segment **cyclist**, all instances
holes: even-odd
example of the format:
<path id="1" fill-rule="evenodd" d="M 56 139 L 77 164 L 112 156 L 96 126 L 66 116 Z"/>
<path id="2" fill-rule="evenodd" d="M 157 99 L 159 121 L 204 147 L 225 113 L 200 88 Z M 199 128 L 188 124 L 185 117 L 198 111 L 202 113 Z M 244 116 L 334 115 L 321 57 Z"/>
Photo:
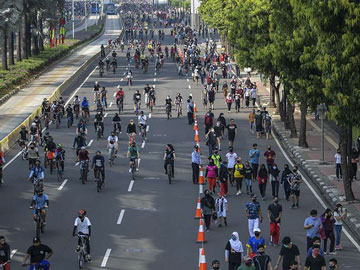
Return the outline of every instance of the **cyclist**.
<path id="1" fill-rule="evenodd" d="M 31 125 L 30 130 L 30 139 L 33 143 L 34 142 L 38 141 L 39 136 L 38 131 L 38 126 L 37 128 L 36 123 L 33 122 Z"/>
<path id="2" fill-rule="evenodd" d="M 105 56 L 105 49 L 103 44 L 102 43 L 100 50 L 101 48 L 101 57 L 104 58 Z"/>
<path id="3" fill-rule="evenodd" d="M 28 149 L 27 150 L 27 156 L 29 163 L 29 170 L 31 170 L 34 166 L 36 162 L 36 160 L 38 160 L 40 156 L 39 157 L 38 149 L 35 145 L 34 143 L 30 143 L 30 145 Z"/>
<path id="4" fill-rule="evenodd" d="M 165 174 L 167 174 L 167 166 L 170 162 L 172 169 L 172 174 L 174 178 L 174 162 L 176 157 L 175 152 L 175 150 L 172 144 L 167 144 L 166 147 L 164 154 L 163 161 L 164 159 L 164 164 Z"/>
<path id="5" fill-rule="evenodd" d="M 30 170 L 29 181 L 31 181 L 34 179 L 32 178 L 36 178 L 40 181 L 43 181 L 44 179 L 44 169 L 41 165 L 41 163 L 39 159 L 38 158 L 35 162 L 35 166 Z"/>
<path id="6" fill-rule="evenodd" d="M 107 73 L 110 69 L 110 58 L 108 57 L 106 57 L 105 61 L 106 65 L 106 67 Z"/>
<path id="7" fill-rule="evenodd" d="M 46 131 L 42 141 L 41 142 L 41 147 L 45 141 L 45 146 L 49 141 L 51 138 L 52 140 L 52 137 L 49 132 L 50 131 Z"/>
<path id="8" fill-rule="evenodd" d="M 98 94 L 100 91 L 100 84 L 96 81 L 93 88 L 94 102 L 95 103 L 97 99 L 98 95 Z"/>
<path id="9" fill-rule="evenodd" d="M 140 110 L 141 102 L 141 95 L 139 91 L 140 90 L 136 90 L 136 94 L 135 92 L 133 96 L 134 106 L 134 112 L 137 113 L 138 113 L 138 110 Z"/>
<path id="10" fill-rule="evenodd" d="M 130 52 L 130 48 L 128 47 L 126 54 L 126 59 L 127 57 L 128 62 L 130 62 L 131 56 Z"/>
<path id="11" fill-rule="evenodd" d="M 73 111 L 73 107 L 72 109 L 71 104 L 68 104 L 66 110 L 67 116 L 67 120 L 70 116 L 71 122 L 72 124 L 74 120 L 73 114 L 74 116 Z"/>
<path id="12" fill-rule="evenodd" d="M 80 104 L 81 102 L 77 94 L 74 98 L 73 103 L 73 109 L 76 115 L 78 116 L 80 109 Z"/>
<path id="13" fill-rule="evenodd" d="M 74 149 L 76 145 L 76 155 L 78 158 L 79 153 L 82 148 L 82 147 L 86 147 L 87 144 L 86 143 L 85 137 L 80 134 L 79 134 L 75 137 L 74 141 L 73 146 Z"/>
<path id="14" fill-rule="evenodd" d="M 104 86 L 103 88 L 102 86 L 101 94 L 101 98 L 102 106 L 106 108 L 107 108 L 107 91 Z"/>
<path id="15" fill-rule="evenodd" d="M 42 128 L 41 120 L 40 120 L 39 116 L 35 116 L 34 120 L 33 121 L 36 125 L 38 129 L 39 133 L 40 137 L 41 136 L 41 132 Z"/>
<path id="16" fill-rule="evenodd" d="M 122 88 L 121 89 L 120 85 L 118 85 L 118 91 L 116 93 L 116 104 L 119 106 L 122 101 L 123 101 L 124 97 L 124 92 Z"/>
<path id="17" fill-rule="evenodd" d="M 65 113 L 65 102 L 62 96 L 60 96 L 58 101 L 58 105 L 60 108 L 63 116 Z M 40 120 L 39 118 L 39 123 L 41 124 Z"/>
<path id="18" fill-rule="evenodd" d="M 131 142 L 133 143 L 128 147 L 127 158 L 131 159 L 130 160 L 129 166 L 130 166 L 129 172 L 131 172 L 131 167 L 134 162 L 136 170 L 137 172 L 138 170 L 138 160 L 140 157 L 138 149 L 135 142 Z"/>
<path id="19" fill-rule="evenodd" d="M 128 85 L 132 86 L 132 82 L 133 74 L 131 70 L 127 68 L 126 69 L 125 76 L 127 79 L 127 85 Z"/>
<path id="20" fill-rule="evenodd" d="M 118 151 L 118 136 L 116 136 L 114 131 L 113 130 L 108 138 L 108 146 L 107 144 L 109 151 L 109 160 L 111 157 L 111 149 L 115 147 L 115 155 Z"/>
<path id="21" fill-rule="evenodd" d="M 44 190 L 41 188 L 36 190 L 36 194 L 33 197 L 30 206 L 31 209 L 33 209 L 33 216 L 35 223 L 37 218 L 36 211 L 36 209 L 41 209 L 41 215 L 43 220 L 43 224 L 46 225 L 46 212 L 48 208 L 49 204 L 49 199 L 47 194 L 44 194 Z"/>
<path id="22" fill-rule="evenodd" d="M 89 153 L 86 148 L 86 146 L 82 146 L 80 151 L 78 153 L 77 161 L 80 162 L 80 181 L 81 179 L 81 172 L 83 168 L 82 165 L 83 167 L 84 162 L 88 161 L 87 162 L 87 164 L 90 160 L 90 156 Z"/>
<path id="23" fill-rule="evenodd" d="M 180 110 L 180 115 L 182 115 L 182 101 L 183 99 L 180 93 L 177 93 L 175 100 L 176 110 L 180 109 L 178 110 Z"/>
<path id="24" fill-rule="evenodd" d="M 85 95 L 81 104 L 82 111 L 84 115 L 83 116 L 87 115 L 89 119 L 90 117 L 90 115 L 89 102 L 86 97 Z"/>
<path id="25" fill-rule="evenodd" d="M 0 182 L 3 184 L 4 183 L 2 175 L 3 171 L 3 166 L 4 166 L 6 162 L 5 160 L 3 151 L 0 150 L 0 173 L 1 177 L 0 178 Z"/>
<path id="26" fill-rule="evenodd" d="M 82 118 L 81 118 L 78 123 L 76 130 L 76 135 L 80 135 L 79 134 L 85 137 L 85 136 L 87 133 L 87 128 L 86 124 Z"/>
<path id="27" fill-rule="evenodd" d="M 138 119 L 138 126 L 140 130 L 144 130 L 145 136 L 145 141 L 146 139 L 146 130 L 147 122 L 147 118 L 143 111 L 141 111 L 139 116 Z"/>
<path id="28" fill-rule="evenodd" d="M 113 50 L 112 53 L 112 57 L 116 58 L 117 56 L 117 54 L 115 50 Z"/>
<path id="29" fill-rule="evenodd" d="M 149 84 L 145 84 L 147 85 L 144 87 L 143 93 L 145 100 L 145 104 L 148 108 L 149 106 L 149 93 L 151 88 L 150 88 Z"/>
<path id="30" fill-rule="evenodd" d="M 96 116 L 95 114 L 94 124 L 95 132 L 97 132 L 97 128 L 99 124 L 101 128 L 101 136 L 103 136 L 104 132 L 104 116 L 101 112 L 97 112 Z"/>
<path id="31" fill-rule="evenodd" d="M 113 69 L 114 74 L 117 67 L 117 61 L 115 56 L 111 61 L 111 66 Z"/>
<path id="32" fill-rule="evenodd" d="M 92 225 L 89 219 L 90 218 L 85 217 L 86 213 L 86 210 L 79 210 L 78 215 L 78 216 L 75 220 L 73 231 L 73 237 L 75 237 L 75 233 L 77 230 L 78 238 L 78 246 L 76 250 L 78 253 L 80 250 L 80 235 L 85 235 L 85 242 L 86 246 L 87 260 L 91 262 L 90 249 L 90 245 L 91 229 L 91 225 Z"/>
<path id="33" fill-rule="evenodd" d="M 155 88 L 153 87 L 152 86 L 149 92 L 149 103 L 151 99 L 153 101 L 153 105 L 155 106 L 156 96 Z"/>
<path id="34" fill-rule="evenodd" d="M 6 240 L 4 236 L 0 236 L 0 265 L 4 263 L 3 270 L 10 270 L 10 265 L 11 259 L 10 261 L 11 252 L 10 247 L 6 242 Z"/>
<path id="35" fill-rule="evenodd" d="M 121 119 L 118 113 L 115 113 L 115 114 L 112 120 L 113 125 L 114 129 L 114 133 L 117 134 L 117 131 L 120 135 L 121 133 Z"/>
<path id="36" fill-rule="evenodd" d="M 55 152 L 55 160 L 58 161 L 59 161 L 61 168 L 62 172 L 64 172 L 64 168 L 65 154 L 65 150 L 63 149 L 61 144 L 58 144 L 56 149 Z M 58 166 L 58 163 L 55 164 Z"/>
<path id="37" fill-rule="evenodd" d="M 44 150 L 46 157 L 46 161 L 45 168 L 48 165 L 50 165 L 50 163 L 49 161 L 53 159 L 55 155 L 56 145 L 53 141 L 53 138 L 49 138 L 48 141 L 48 142 L 45 147 Z"/>
<path id="38" fill-rule="evenodd" d="M 97 151 L 95 156 L 93 157 L 92 162 L 91 169 L 93 169 L 94 173 L 94 177 L 96 181 L 96 174 L 98 170 L 101 174 L 101 180 L 103 185 L 105 178 L 105 160 L 103 156 L 102 156 L 100 151 Z"/>
<path id="39" fill-rule="evenodd" d="M 136 126 L 133 119 L 130 119 L 130 121 L 127 127 L 127 134 L 129 137 L 131 141 L 131 137 L 132 138 L 134 139 L 137 133 L 136 130 Z"/>
<path id="40" fill-rule="evenodd" d="M 42 244 L 39 238 L 35 237 L 34 239 L 33 237 L 33 245 L 30 247 L 28 249 L 22 263 L 22 267 L 26 265 L 26 261 L 30 258 L 30 266 L 29 270 L 32 270 L 39 269 L 39 265 L 44 270 L 48 270 L 50 265 L 48 261 L 51 256 L 53 255 L 53 251 L 52 250 L 49 246 Z"/>
<path id="41" fill-rule="evenodd" d="M 171 113 L 172 107 L 172 100 L 169 95 L 168 95 L 166 99 L 165 98 L 165 103 L 166 113 L 169 109 L 170 113 L 170 117 L 172 117 Z"/>
<path id="42" fill-rule="evenodd" d="M 28 140 L 27 136 L 29 132 L 24 125 L 23 127 L 22 125 L 20 132 L 19 131 L 20 136 L 19 141 L 20 145 L 22 143 L 26 144 L 26 143 Z"/>

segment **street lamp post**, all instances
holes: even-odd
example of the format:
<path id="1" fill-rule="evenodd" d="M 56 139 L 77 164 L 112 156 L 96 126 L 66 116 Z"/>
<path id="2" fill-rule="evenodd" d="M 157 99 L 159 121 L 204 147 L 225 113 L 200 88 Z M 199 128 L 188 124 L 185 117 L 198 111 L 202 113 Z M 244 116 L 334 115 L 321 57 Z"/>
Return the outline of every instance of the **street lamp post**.
<path id="1" fill-rule="evenodd" d="M 87 31 L 87 0 L 84 1 L 85 5 L 85 31 Z"/>
<path id="2" fill-rule="evenodd" d="M 72 36 L 74 40 L 75 36 L 75 23 L 74 19 L 75 21 L 74 10 L 74 0 L 72 0 Z"/>

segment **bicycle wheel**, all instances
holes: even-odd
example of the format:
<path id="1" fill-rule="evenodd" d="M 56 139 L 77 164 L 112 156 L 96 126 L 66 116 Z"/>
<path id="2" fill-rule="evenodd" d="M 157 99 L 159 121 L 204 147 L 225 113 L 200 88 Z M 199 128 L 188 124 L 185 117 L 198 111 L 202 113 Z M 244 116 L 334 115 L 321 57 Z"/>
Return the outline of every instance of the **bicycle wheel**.
<path id="1" fill-rule="evenodd" d="M 171 183 L 172 173 L 172 169 L 171 164 L 168 164 L 167 167 L 167 172 L 169 183 L 170 185 Z"/>
<path id="2" fill-rule="evenodd" d="M 79 269 L 82 269 L 84 262 L 84 255 L 82 251 L 78 252 L 78 257 Z"/>
<path id="3" fill-rule="evenodd" d="M 39 238 L 40 238 L 41 229 L 40 220 L 37 220 L 36 223 L 36 237 Z"/>
<path id="4" fill-rule="evenodd" d="M 101 181 L 98 177 L 97 182 L 97 192 L 100 192 L 101 188 Z"/>
<path id="5" fill-rule="evenodd" d="M 62 173 L 61 168 L 57 168 L 57 178 L 58 182 L 61 182 L 62 180 Z"/>
<path id="6" fill-rule="evenodd" d="M 54 166 L 53 160 L 50 160 L 49 164 L 50 162 L 49 166 L 50 164 L 50 174 L 54 173 L 53 172 L 53 164 Z"/>
<path id="7" fill-rule="evenodd" d="M 97 140 L 99 140 L 101 136 L 101 132 L 99 128 L 97 131 Z"/>
<path id="8" fill-rule="evenodd" d="M 83 167 L 81 176 L 82 184 L 85 184 L 86 179 L 85 181 L 86 175 L 84 174 L 86 174 L 85 170 L 86 171 Z"/>
<path id="9" fill-rule="evenodd" d="M 132 175 L 132 180 L 135 180 L 135 174 L 136 168 L 135 170 L 135 165 L 133 164 L 131 169 Z"/>

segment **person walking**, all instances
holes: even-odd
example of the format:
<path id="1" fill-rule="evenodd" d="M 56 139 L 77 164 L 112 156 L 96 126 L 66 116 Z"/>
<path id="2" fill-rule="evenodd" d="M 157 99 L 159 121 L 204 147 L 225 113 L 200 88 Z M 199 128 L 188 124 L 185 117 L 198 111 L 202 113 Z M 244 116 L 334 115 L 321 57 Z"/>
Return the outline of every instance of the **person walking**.
<path id="1" fill-rule="evenodd" d="M 222 133 L 225 134 L 225 130 L 226 126 L 227 126 L 225 116 L 224 118 L 224 113 L 220 113 L 218 118 L 217 121 L 220 121 L 222 130 Z"/>
<path id="2" fill-rule="evenodd" d="M 229 209 L 228 206 L 228 202 L 227 200 L 221 192 L 219 192 L 218 195 L 217 199 L 215 201 L 217 215 L 219 222 L 218 227 L 222 227 L 222 220 L 224 220 L 224 225 L 227 226 L 227 213 Z"/>
<path id="3" fill-rule="evenodd" d="M 215 133 L 218 146 L 218 149 L 221 150 L 221 140 L 223 139 L 224 135 L 224 131 L 223 129 L 220 121 L 217 121 L 214 127 L 214 131 Z"/>
<path id="4" fill-rule="evenodd" d="M 197 184 L 199 179 L 199 168 L 201 164 L 201 157 L 199 152 L 198 151 L 198 147 L 196 144 L 192 153 L 192 176 L 193 184 Z"/>
<path id="5" fill-rule="evenodd" d="M 257 89 L 255 85 L 254 84 L 250 91 L 252 102 L 253 108 L 255 108 L 256 103 Z"/>
<path id="6" fill-rule="evenodd" d="M 287 200 L 285 201 L 289 201 L 290 195 L 290 186 L 289 179 L 292 175 L 292 173 L 290 169 L 288 164 L 285 164 L 284 167 L 284 169 L 282 173 L 281 180 L 281 184 L 283 185 L 284 193 L 284 198 Z"/>
<path id="7" fill-rule="evenodd" d="M 209 191 L 214 194 L 215 194 L 216 180 L 218 176 L 218 169 L 216 165 L 215 166 L 214 161 L 213 159 L 209 159 L 209 163 L 206 168 L 205 177 L 207 179 L 209 186 Z"/>
<path id="8" fill-rule="evenodd" d="M 337 152 L 334 157 L 335 158 L 336 166 L 336 176 L 338 181 L 340 181 L 341 178 L 342 180 L 342 176 L 341 159 L 341 153 L 340 149 L 337 149 Z"/>
<path id="9" fill-rule="evenodd" d="M 237 232 L 233 232 L 231 236 L 231 238 L 227 243 L 225 249 L 225 262 L 228 262 L 229 268 L 227 269 L 232 270 L 237 270 L 237 269 L 241 264 L 243 256 L 244 250 L 243 251 L 243 246 L 240 240 L 239 241 L 239 236 Z"/>
<path id="10" fill-rule="evenodd" d="M 263 130 L 263 119 L 261 115 L 260 110 L 257 110 L 257 113 L 255 115 L 255 120 L 256 134 L 256 138 L 261 138 L 261 137 Z"/>
<path id="11" fill-rule="evenodd" d="M 260 223 L 261 223 L 263 218 L 262 216 L 262 212 L 260 207 L 260 203 L 257 201 L 257 197 L 255 194 L 251 194 L 251 201 L 247 202 L 246 207 L 246 215 L 248 219 L 248 226 L 250 237 L 254 236 L 254 230 L 255 228 L 259 228 Z"/>
<path id="12" fill-rule="evenodd" d="M 226 126 L 227 130 L 228 137 L 229 143 L 229 147 L 233 147 L 234 142 L 235 138 L 237 135 L 237 126 L 234 121 L 234 119 L 230 119 L 230 121 L 229 125 Z"/>
<path id="13" fill-rule="evenodd" d="M 277 164 L 272 164 L 269 168 L 269 172 L 271 184 L 272 190 L 272 196 L 274 197 L 278 197 L 279 189 L 279 183 L 280 183 L 279 179 L 280 171 L 277 166 Z"/>
<path id="14" fill-rule="evenodd" d="M 245 256 L 243 260 L 244 262 L 244 264 L 238 267 L 237 270 L 256 270 L 255 266 L 253 265 L 253 261 L 251 257 L 247 255 L 248 256 Z"/>
<path id="15" fill-rule="evenodd" d="M 268 114 L 267 113 L 264 120 L 265 132 L 266 136 L 266 140 L 270 139 L 272 138 L 271 131 L 272 120 L 270 115 Z"/>
<path id="16" fill-rule="evenodd" d="M 337 203 L 334 211 L 335 225 L 336 240 L 336 244 L 335 249 L 337 250 L 341 250 L 343 249 L 340 243 L 342 230 L 343 221 L 347 216 L 347 211 L 346 207 L 344 210 L 342 204 L 338 203 Z"/>
<path id="17" fill-rule="evenodd" d="M 222 162 L 220 167 L 219 174 L 220 188 L 220 192 L 224 194 L 225 198 L 227 196 L 228 190 L 228 173 L 227 162 L 226 160 Z"/>
<path id="18" fill-rule="evenodd" d="M 11 253 L 10 247 L 6 242 L 6 240 L 4 236 L 0 236 L 0 265 L 3 264 L 3 270 L 10 270 L 10 266 L 11 260 L 10 259 Z"/>
<path id="19" fill-rule="evenodd" d="M 275 246 L 276 248 L 278 245 L 280 233 L 280 225 L 282 214 L 282 205 L 278 203 L 279 199 L 276 195 L 273 199 L 273 203 L 268 206 L 268 218 L 270 225 L 270 244 Z"/>
<path id="20" fill-rule="evenodd" d="M 252 178 L 254 181 L 257 177 L 259 164 L 260 158 L 260 152 L 257 148 L 258 145 L 255 142 L 253 145 L 253 149 L 250 150 L 249 153 L 250 160 L 251 166 L 253 170 L 253 174 Z"/>
<path id="21" fill-rule="evenodd" d="M 270 171 L 271 166 L 274 164 L 275 160 L 276 154 L 274 150 L 272 150 L 271 145 L 268 145 L 267 149 L 268 150 L 264 152 L 264 156 L 266 160 L 267 168 L 268 166 L 268 171 Z"/>
<path id="22" fill-rule="evenodd" d="M 266 191 L 266 187 L 268 179 L 268 173 L 264 164 L 261 165 L 258 175 L 258 178 L 259 190 L 262 197 L 262 200 L 265 200 Z"/>
<path id="23" fill-rule="evenodd" d="M 231 94 L 232 93 L 227 93 L 226 98 L 225 100 L 227 105 L 228 111 L 229 114 L 231 111 L 231 107 L 233 102 L 233 98 Z"/>
<path id="24" fill-rule="evenodd" d="M 205 85 L 201 93 L 201 98 L 203 102 L 203 108 L 204 110 L 207 109 L 208 95 L 207 85 L 206 87 Z"/>
<path id="25" fill-rule="evenodd" d="M 189 98 L 187 101 L 187 110 L 188 124 L 191 125 L 194 123 L 193 115 L 194 109 L 194 107 L 192 102 Z"/>
<path id="26" fill-rule="evenodd" d="M 221 165 L 222 159 L 220 155 L 218 153 L 218 148 L 215 147 L 212 154 L 209 158 L 209 159 L 213 159 L 215 165 L 217 166 L 218 170 L 218 175 L 219 177 L 219 173 Z"/>
<path id="27" fill-rule="evenodd" d="M 215 133 L 214 128 L 211 127 L 208 132 L 205 136 L 207 140 L 206 143 L 207 147 L 208 145 L 209 156 L 211 156 L 213 152 L 214 149 L 216 148 L 217 140 Z"/>
<path id="28" fill-rule="evenodd" d="M 307 254 L 306 257 L 310 256 L 312 254 L 313 246 L 315 245 L 319 245 L 320 247 L 320 254 L 321 256 L 325 256 L 324 250 L 321 247 L 321 238 L 317 236 L 313 238 L 313 245 L 307 250 Z"/>
<path id="29" fill-rule="evenodd" d="M 214 115 L 211 108 L 209 108 L 208 112 L 205 114 L 204 121 L 205 134 L 207 134 L 212 127 L 213 127 Z"/>
<path id="30" fill-rule="evenodd" d="M 304 269 L 305 270 L 326 270 L 326 262 L 323 256 L 320 255 L 320 246 L 318 245 L 314 245 L 312 250 L 312 254 L 306 258 Z"/>
<path id="31" fill-rule="evenodd" d="M 205 190 L 205 195 L 201 200 L 201 206 L 202 212 L 204 216 L 205 222 L 206 231 L 208 232 L 210 230 L 211 218 L 215 210 L 215 202 L 212 196 L 211 195 L 209 190 Z"/>
<path id="32" fill-rule="evenodd" d="M 292 204 L 291 208 L 298 208 L 299 206 L 300 187 L 300 185 L 302 181 L 301 177 L 298 171 L 298 167 L 296 166 L 294 166 L 292 175 L 291 176 L 289 179 L 290 188 L 290 192 L 292 199 Z"/>
<path id="33" fill-rule="evenodd" d="M 335 219 L 332 213 L 331 209 L 327 208 L 323 214 L 320 217 L 322 224 L 322 234 L 324 242 L 324 250 L 325 254 L 328 254 L 327 251 L 327 242 L 329 238 L 330 240 L 330 250 L 329 254 L 333 255 L 336 255 L 336 252 L 334 251 L 335 245 L 335 233 L 334 229 Z"/>
<path id="34" fill-rule="evenodd" d="M 285 236 L 282 241 L 282 246 L 280 250 L 276 266 L 275 264 L 274 270 L 278 270 L 281 262 L 282 260 L 282 268 L 283 270 L 287 270 L 291 269 L 291 266 L 295 260 L 296 260 L 298 268 L 301 269 L 301 262 L 300 253 L 298 247 L 294 244 L 292 242 L 290 238 L 291 237 Z"/>
<path id="35" fill-rule="evenodd" d="M 246 247 L 247 245 L 247 255 L 248 255 L 252 258 L 256 255 L 258 248 L 259 245 L 264 245 L 265 247 L 265 240 L 264 238 L 260 236 L 261 232 L 260 228 L 255 228 L 254 231 L 254 236 L 252 236 L 249 238 Z"/>
<path id="36" fill-rule="evenodd" d="M 241 162 L 241 158 L 239 156 L 236 160 L 236 163 L 234 169 L 234 178 L 236 183 L 236 187 L 237 191 L 236 195 L 240 195 L 242 192 L 241 193 L 243 178 L 244 180 L 244 173 L 245 165 Z"/>
<path id="37" fill-rule="evenodd" d="M 244 170 L 244 176 L 246 184 L 246 192 L 248 196 L 250 191 L 251 194 L 252 192 L 252 173 L 253 169 L 252 169 L 249 161 L 246 161 L 246 164 Z"/>
<path id="38" fill-rule="evenodd" d="M 310 217 L 306 218 L 304 224 L 304 229 L 308 231 L 306 233 L 307 241 L 307 245 L 306 252 L 312 246 L 314 237 L 320 237 L 319 231 L 322 229 L 322 223 L 320 219 L 317 215 L 318 214 L 317 210 L 313 209 L 310 213 Z"/>
<path id="39" fill-rule="evenodd" d="M 212 110 L 214 110 L 215 94 L 216 96 L 215 92 L 214 87 L 211 87 L 209 91 L 208 92 L 208 97 L 209 105 Z"/>
<path id="40" fill-rule="evenodd" d="M 270 256 L 265 254 L 265 247 L 264 245 L 260 245 L 257 247 L 258 251 L 257 254 L 253 259 L 255 267 L 256 270 L 273 270 L 273 269 Z"/>
<path id="41" fill-rule="evenodd" d="M 251 133 L 254 133 L 254 129 L 255 117 L 255 110 L 253 109 L 251 113 L 250 111 L 248 118 L 249 118 L 250 130 Z"/>
<path id="42" fill-rule="evenodd" d="M 229 181 L 231 185 L 232 186 L 233 186 L 234 178 L 234 169 L 236 161 L 236 160 L 238 157 L 236 153 L 235 154 L 232 147 L 230 147 L 229 150 L 229 152 L 225 155 L 227 163 L 227 167 L 228 173 Z"/>

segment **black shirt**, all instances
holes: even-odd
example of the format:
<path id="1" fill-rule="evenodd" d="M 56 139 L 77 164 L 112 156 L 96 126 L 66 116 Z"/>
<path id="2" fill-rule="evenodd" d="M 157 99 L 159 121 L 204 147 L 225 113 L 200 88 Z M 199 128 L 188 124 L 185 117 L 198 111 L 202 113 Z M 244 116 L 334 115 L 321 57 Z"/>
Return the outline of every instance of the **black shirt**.
<path id="1" fill-rule="evenodd" d="M 1 246 L 0 247 L 0 263 L 3 263 L 8 261 L 9 259 L 10 261 L 10 246 L 6 243 L 5 243 Z"/>
<path id="2" fill-rule="evenodd" d="M 311 255 L 307 257 L 305 262 L 305 266 L 310 268 L 310 270 L 321 270 L 322 265 L 323 266 L 326 266 L 326 264 L 325 260 L 323 256 L 319 255 L 315 258 Z"/>
<path id="3" fill-rule="evenodd" d="M 227 125 L 228 133 L 229 136 L 235 136 L 235 131 L 237 127 L 236 124 L 232 125 L 228 124 L 230 125 Z"/>
<path id="4" fill-rule="evenodd" d="M 279 217 L 280 213 L 281 211 L 282 213 L 282 206 L 280 204 L 274 205 L 276 204 L 270 204 L 268 207 L 268 211 L 270 211 L 270 218 L 271 222 L 275 222 L 280 223 L 280 219 L 279 221 L 275 221 L 275 218 Z"/>
<path id="5" fill-rule="evenodd" d="M 242 261 L 241 252 L 236 252 L 236 251 L 232 249 L 230 242 L 229 240 L 226 245 L 225 250 L 228 250 L 229 252 L 229 262 L 231 263 L 235 263 L 240 265 Z"/>
<path id="6" fill-rule="evenodd" d="M 281 248 L 279 255 L 282 256 L 283 256 L 283 269 L 289 269 L 290 267 L 291 262 L 295 260 L 296 256 L 298 256 L 300 255 L 299 250 L 297 246 L 293 244 L 291 248 L 287 248 L 283 246 Z"/>
<path id="7" fill-rule="evenodd" d="M 52 251 L 52 249 L 46 245 L 41 244 L 37 246 L 32 245 L 27 251 L 27 255 L 28 253 L 30 256 L 30 263 L 38 263 L 42 261 L 45 257 L 46 253 L 51 253 Z"/>
<path id="8" fill-rule="evenodd" d="M 271 258 L 267 255 L 261 255 L 257 254 L 253 259 L 254 265 L 256 269 L 257 270 L 268 270 L 268 265 L 270 261 L 271 263 Z"/>

